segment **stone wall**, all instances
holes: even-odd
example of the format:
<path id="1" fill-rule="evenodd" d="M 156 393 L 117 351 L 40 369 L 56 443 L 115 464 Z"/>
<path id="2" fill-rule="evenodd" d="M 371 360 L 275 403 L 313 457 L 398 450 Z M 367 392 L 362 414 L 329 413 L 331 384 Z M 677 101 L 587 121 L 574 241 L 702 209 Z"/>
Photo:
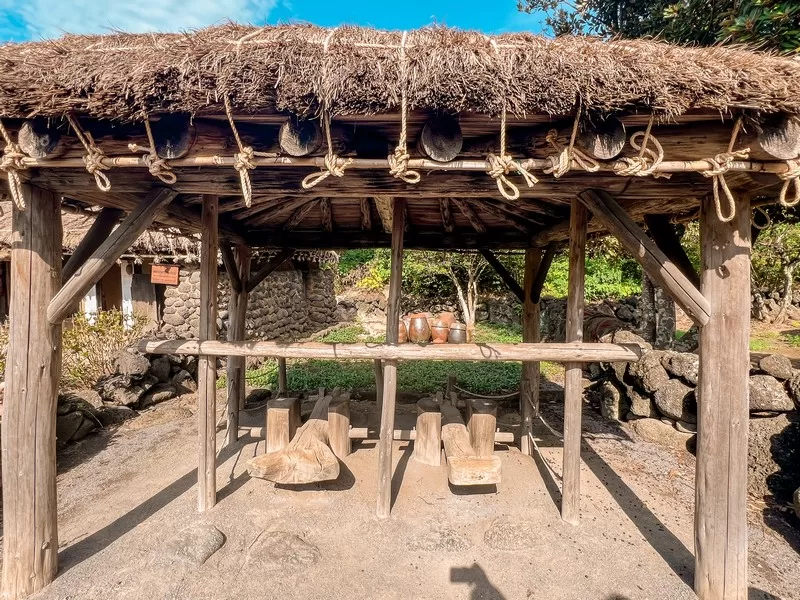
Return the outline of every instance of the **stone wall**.
<path id="1" fill-rule="evenodd" d="M 333 286 L 333 270 L 309 265 L 308 269 L 276 271 L 259 284 L 249 295 L 246 324 L 247 339 L 296 339 L 325 328 L 335 321 L 336 303 Z M 199 291 L 200 275 L 199 267 L 183 265 L 181 269 L 178 285 L 166 287 L 160 329 L 167 337 L 196 338 L 198 333 L 200 297 Z M 228 308 L 230 285 L 226 274 L 222 269 L 219 274 L 218 301 L 218 334 L 221 339 L 227 335 Z"/>

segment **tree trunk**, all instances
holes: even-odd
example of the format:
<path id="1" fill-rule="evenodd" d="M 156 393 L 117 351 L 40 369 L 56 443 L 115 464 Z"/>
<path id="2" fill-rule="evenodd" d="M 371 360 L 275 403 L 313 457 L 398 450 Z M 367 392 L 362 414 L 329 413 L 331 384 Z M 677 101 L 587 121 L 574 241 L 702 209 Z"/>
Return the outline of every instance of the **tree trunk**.
<path id="1" fill-rule="evenodd" d="M 783 287 L 783 294 L 780 309 L 774 320 L 774 323 L 780 324 L 785 322 L 787 318 L 789 309 L 792 303 L 792 299 L 794 272 L 800 263 L 800 259 L 795 259 L 788 262 L 784 262 L 782 266 L 782 270 L 784 278 Z"/>

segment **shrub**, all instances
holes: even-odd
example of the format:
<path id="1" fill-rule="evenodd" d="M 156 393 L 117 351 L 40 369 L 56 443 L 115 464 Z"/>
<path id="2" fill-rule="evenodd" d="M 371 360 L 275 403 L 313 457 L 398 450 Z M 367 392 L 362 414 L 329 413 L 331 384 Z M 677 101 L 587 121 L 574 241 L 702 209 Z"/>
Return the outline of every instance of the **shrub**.
<path id="1" fill-rule="evenodd" d="M 130 329 L 123 327 L 123 313 L 116 309 L 97 312 L 93 325 L 84 314 L 79 314 L 74 317 L 70 328 L 65 327 L 62 335 L 63 345 L 63 354 L 61 386 L 68 389 L 90 388 L 103 376 L 113 373 L 115 357 L 122 349 L 131 345 L 142 337 L 147 321 L 136 314 L 130 320 Z"/>

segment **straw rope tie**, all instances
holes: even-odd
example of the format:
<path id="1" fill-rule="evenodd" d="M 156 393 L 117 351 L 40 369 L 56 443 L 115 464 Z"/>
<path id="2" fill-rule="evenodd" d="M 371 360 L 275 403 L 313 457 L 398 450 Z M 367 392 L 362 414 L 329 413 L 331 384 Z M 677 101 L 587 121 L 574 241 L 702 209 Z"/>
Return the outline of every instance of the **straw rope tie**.
<path id="1" fill-rule="evenodd" d="M 702 175 L 707 178 L 712 178 L 712 188 L 713 198 L 718 219 L 724 223 L 732 221 L 736 215 L 735 200 L 726 182 L 725 175 L 735 160 L 746 160 L 749 156 L 750 149 L 746 148 L 738 150 L 733 149 L 742 125 L 742 120 L 740 116 L 734 125 L 727 151 L 718 154 L 713 158 L 703 159 L 712 166 L 712 170 L 702 171 Z M 723 214 L 721 205 L 720 190 L 724 195 L 728 205 L 728 215 Z"/>
<path id="2" fill-rule="evenodd" d="M 522 176 L 527 186 L 531 188 L 539 182 L 537 178 L 511 156 L 506 153 L 506 110 L 504 106 L 501 116 L 500 155 L 489 154 L 486 159 L 489 166 L 487 172 L 496 182 L 499 192 L 508 200 L 517 200 L 520 196 L 520 191 L 516 184 L 510 181 L 507 177 L 513 170 Z"/>
<path id="3" fill-rule="evenodd" d="M 751 225 L 757 229 L 760 230 L 766 229 L 768 227 L 772 224 L 772 219 L 764 209 L 760 207 L 755 207 L 751 216 Z M 759 213 L 765 217 L 766 221 L 764 224 L 757 224 L 755 217 L 756 213 Z"/>
<path id="4" fill-rule="evenodd" d="M 90 133 L 83 130 L 75 118 L 71 114 L 67 114 L 67 120 L 87 152 L 83 159 L 87 172 L 93 175 L 97 186 L 102 192 L 107 192 L 111 189 L 111 185 L 110 181 L 104 172 L 111 168 L 103 162 L 105 154 L 95 143 Z"/>
<path id="5" fill-rule="evenodd" d="M 421 176 L 419 172 L 408 168 L 408 164 L 410 157 L 407 147 L 407 117 L 408 109 L 407 88 L 408 84 L 407 73 L 407 57 L 405 51 L 406 47 L 407 31 L 402 33 L 401 45 L 399 50 L 401 78 L 403 83 L 401 93 L 401 129 L 398 144 L 394 151 L 394 153 L 388 156 L 388 160 L 390 169 L 389 171 L 392 176 L 412 185 L 420 182 Z"/>
<path id="6" fill-rule="evenodd" d="M 234 156 L 234 168 L 238 173 L 240 177 L 240 184 L 246 208 L 250 208 L 252 204 L 252 183 L 250 177 L 249 171 L 256 169 L 255 157 L 275 158 L 278 155 L 274 153 L 256 151 L 250 146 L 245 146 L 239 134 L 233 118 L 230 98 L 226 95 L 222 98 L 227 118 L 239 150 Z"/>
<path id="7" fill-rule="evenodd" d="M 0 169 L 7 173 L 9 187 L 12 199 L 18 209 L 22 210 L 25 208 L 24 197 L 22 193 L 21 180 L 19 172 L 28 168 L 23 161 L 26 156 L 22 151 L 18 143 L 13 142 L 10 135 L 0 120 L 0 133 L 4 139 L 6 144 L 0 164 Z"/>
<path id="8" fill-rule="evenodd" d="M 635 133 L 631 136 L 629 142 L 632 147 L 640 153 L 634 157 L 619 157 L 613 167 L 615 174 L 622 176 L 634 176 L 643 177 L 651 175 L 655 178 L 670 178 L 672 174 L 656 172 L 658 168 L 664 159 L 664 150 L 657 138 L 651 133 L 655 118 L 651 116 L 646 129 Z M 641 144 L 637 141 L 642 138 Z M 650 148 L 650 142 L 654 148 Z"/>
<path id="9" fill-rule="evenodd" d="M 779 174 L 779 178 L 784 182 L 779 195 L 779 202 L 785 207 L 793 207 L 800 203 L 800 159 L 786 160 L 787 172 Z M 793 185 L 794 189 L 793 199 L 788 201 L 787 197 L 790 186 Z"/>
<path id="10" fill-rule="evenodd" d="M 331 132 L 331 119 L 327 104 L 327 97 L 323 94 L 323 102 L 324 104 L 321 117 L 326 138 L 327 146 L 327 152 L 324 158 L 324 165 L 318 173 L 313 173 L 306 176 L 301 183 L 302 188 L 307 190 L 312 188 L 331 176 L 338 177 L 343 177 L 346 169 L 352 162 L 351 158 L 346 159 L 342 163 L 340 158 L 333 152 L 333 148 Z M 324 55 L 327 55 L 330 41 L 337 28 L 333 28 L 328 34 L 325 39 L 323 49 Z M 322 82 L 325 83 L 326 63 L 323 63 L 322 76 Z"/>
<path id="11" fill-rule="evenodd" d="M 174 185 L 177 181 L 177 177 L 172 171 L 171 166 L 167 163 L 166 159 L 160 158 L 157 152 L 155 142 L 148 117 L 145 121 L 145 128 L 149 143 L 149 147 L 140 146 L 134 143 L 129 144 L 128 148 L 133 152 L 145 154 L 143 158 L 145 164 L 148 168 L 150 174 L 157 178 L 167 185 Z"/>
<path id="12" fill-rule="evenodd" d="M 548 174 L 552 174 L 555 178 L 559 178 L 570 170 L 573 161 L 580 167 L 586 171 L 591 173 L 599 171 L 600 165 L 595 159 L 574 146 L 576 132 L 579 119 L 579 115 L 576 115 L 575 124 L 569 145 L 563 148 L 558 141 L 558 132 L 554 129 L 549 131 L 546 136 L 546 140 L 558 153 L 547 157 L 550 163 L 550 167 L 544 169 L 544 173 Z"/>

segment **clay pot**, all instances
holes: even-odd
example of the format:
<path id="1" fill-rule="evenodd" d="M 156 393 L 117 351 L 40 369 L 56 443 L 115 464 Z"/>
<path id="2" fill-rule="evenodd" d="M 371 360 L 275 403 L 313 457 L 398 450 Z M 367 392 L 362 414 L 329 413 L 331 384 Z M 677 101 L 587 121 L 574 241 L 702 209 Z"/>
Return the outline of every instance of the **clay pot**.
<path id="1" fill-rule="evenodd" d="M 448 342 L 454 344 L 464 344 L 467 340 L 467 336 L 466 325 L 462 323 L 455 323 L 450 326 L 449 333 Z"/>
<path id="2" fill-rule="evenodd" d="M 438 320 L 441 325 L 449 328 L 453 324 L 457 322 L 455 314 L 451 312 L 441 312 L 438 316 Z"/>
<path id="3" fill-rule="evenodd" d="M 412 317 L 409 330 L 408 331 L 408 339 L 414 343 L 426 343 L 430 340 L 431 330 L 427 320 L 425 317 L 420 316 L 418 317 Z"/>
<path id="4" fill-rule="evenodd" d="M 408 339 L 408 332 L 406 324 L 403 320 L 400 320 L 398 330 L 398 343 L 400 344 L 407 343 Z"/>
<path id="5" fill-rule="evenodd" d="M 448 340 L 450 330 L 449 326 L 444 324 L 439 320 L 435 320 L 433 325 L 431 328 L 431 332 L 432 342 L 435 344 L 442 344 L 447 342 Z"/>

